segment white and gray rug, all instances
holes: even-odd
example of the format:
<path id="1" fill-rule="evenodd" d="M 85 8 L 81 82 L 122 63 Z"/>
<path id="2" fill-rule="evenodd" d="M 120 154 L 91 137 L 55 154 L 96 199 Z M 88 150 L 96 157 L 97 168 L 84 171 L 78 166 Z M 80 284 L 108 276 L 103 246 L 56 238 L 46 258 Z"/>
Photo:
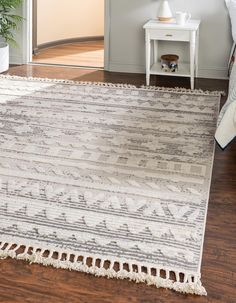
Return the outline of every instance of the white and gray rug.
<path id="1" fill-rule="evenodd" d="M 129 85 L 95 84 L 0 76 L 0 258 L 10 257 L 56 267 L 71 269 L 111 278 L 124 278 L 186 293 L 207 295 L 200 279 L 200 272 L 214 149 L 214 136 L 218 114 L 219 94 L 179 89 L 145 88 L 138 89 Z"/>

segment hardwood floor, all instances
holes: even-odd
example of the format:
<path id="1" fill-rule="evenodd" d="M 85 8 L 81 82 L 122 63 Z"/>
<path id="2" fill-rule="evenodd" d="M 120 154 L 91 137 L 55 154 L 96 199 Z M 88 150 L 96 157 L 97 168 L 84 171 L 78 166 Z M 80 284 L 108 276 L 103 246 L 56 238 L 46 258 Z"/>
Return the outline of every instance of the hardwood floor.
<path id="1" fill-rule="evenodd" d="M 202 269 L 202 281 L 208 292 L 208 297 L 201 297 L 178 294 L 169 290 L 159 289 L 142 284 L 137 284 L 124 280 L 108 280 L 104 278 L 99 278 L 81 273 L 55 269 L 38 265 L 30 265 L 25 262 L 8 259 L 0 262 L 0 302 L 7 303 L 21 303 L 25 302 L 34 303 L 44 302 L 51 303 L 163 303 L 235 303 L 236 299 L 236 170 L 236 140 L 224 152 L 216 145 L 216 150 L 206 232 Z M 70 79 L 88 81 L 97 81 L 119 83 L 129 83 L 139 85 L 144 84 L 145 75 L 135 74 L 111 73 L 100 71 L 52 67 L 29 66 L 11 67 L 9 73 L 13 75 Z M 152 77 L 152 85 L 173 87 L 177 86 L 189 87 L 189 80 L 184 78 Z M 196 82 L 196 87 L 206 90 L 227 90 L 228 81 L 199 79 Z M 226 98 L 221 98 L 223 103 Z"/>
<path id="2" fill-rule="evenodd" d="M 39 54 L 33 56 L 33 63 L 54 64 L 80 66 L 103 68 L 104 66 L 104 41 L 100 40 L 98 41 L 92 41 L 76 43 L 61 45 L 46 49 L 41 50 Z"/>

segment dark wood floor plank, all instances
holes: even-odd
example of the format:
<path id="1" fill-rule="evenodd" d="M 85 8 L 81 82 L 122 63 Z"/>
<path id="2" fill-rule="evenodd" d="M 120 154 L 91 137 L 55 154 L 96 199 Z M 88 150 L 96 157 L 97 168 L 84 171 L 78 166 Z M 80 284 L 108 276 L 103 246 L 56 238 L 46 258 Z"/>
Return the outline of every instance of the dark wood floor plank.
<path id="1" fill-rule="evenodd" d="M 21 303 L 25 302 L 34 303 L 44 302 L 53 303 L 167 303 L 236 303 L 236 142 L 234 141 L 224 152 L 216 145 L 216 150 L 208 215 L 202 267 L 202 281 L 208 292 L 208 297 L 201 297 L 184 295 L 163 289 L 158 289 L 142 284 L 136 284 L 132 282 L 119 280 L 109 280 L 71 271 L 59 270 L 38 265 L 30 265 L 25 262 L 8 259 L 0 262 L 0 302 L 7 303 Z M 129 83 L 139 86 L 145 84 L 145 76 L 137 74 L 111 73 L 100 71 L 53 67 L 27 66 L 19 66 L 10 68 L 10 73 L 15 75 L 41 77 L 69 79 L 87 81 L 119 83 Z M 189 78 L 152 77 L 152 85 L 171 87 L 189 87 Z M 228 82 L 221 80 L 214 80 L 198 79 L 195 87 L 207 90 L 227 90 Z M 226 100 L 222 97 L 222 104 Z"/>

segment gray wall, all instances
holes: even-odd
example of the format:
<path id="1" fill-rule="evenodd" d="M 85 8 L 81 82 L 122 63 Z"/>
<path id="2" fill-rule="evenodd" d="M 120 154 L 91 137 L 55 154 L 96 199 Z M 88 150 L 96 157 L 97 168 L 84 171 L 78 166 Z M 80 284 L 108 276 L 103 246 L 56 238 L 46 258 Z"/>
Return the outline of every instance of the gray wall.
<path id="1" fill-rule="evenodd" d="M 110 70 L 114 71 L 129 72 L 144 72 L 145 59 L 144 38 L 143 24 L 150 19 L 156 18 L 160 1 L 154 0 L 111 0 L 111 5 L 110 54 Z M 228 13 L 225 6 L 225 0 L 168 0 L 173 11 L 187 11 L 191 13 L 193 19 L 202 19 L 200 34 L 199 73 L 199 77 L 220 78 L 227 77 L 227 65 L 228 57 L 232 43 Z M 165 53 L 167 50 L 179 54 L 182 61 L 188 61 L 189 57 L 188 46 L 182 43 L 167 43 L 162 42 L 160 46 L 160 53 Z"/>
<path id="2" fill-rule="evenodd" d="M 111 71 L 130 72 L 145 72 L 145 62 L 144 31 L 142 28 L 143 24 L 149 19 L 156 18 L 158 11 L 160 0 L 106 0 L 110 2 L 110 49 L 109 68 Z M 225 0 L 169 0 L 173 12 L 179 10 L 187 11 L 191 13 L 193 18 L 202 20 L 200 36 L 200 64 L 199 76 L 213 78 L 223 78 L 227 77 L 227 63 L 232 41 L 230 27 L 230 22 L 225 4 Z M 189 57 L 187 46 L 182 43 L 167 43 L 162 42 L 160 46 L 160 53 L 171 51 L 177 53 L 183 61 L 187 61 Z M 22 51 L 24 40 L 23 34 L 18 36 L 20 48 L 11 51 L 11 63 L 22 63 L 24 55 Z"/>

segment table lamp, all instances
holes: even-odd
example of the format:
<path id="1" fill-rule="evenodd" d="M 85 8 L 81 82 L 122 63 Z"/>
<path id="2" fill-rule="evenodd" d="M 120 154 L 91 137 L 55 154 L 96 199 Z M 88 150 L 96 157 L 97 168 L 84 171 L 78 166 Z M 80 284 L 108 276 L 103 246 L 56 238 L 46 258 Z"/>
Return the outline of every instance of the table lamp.
<path id="1" fill-rule="evenodd" d="M 172 20 L 173 16 L 170 8 L 168 0 L 162 0 L 162 3 L 160 4 L 158 16 L 159 21 L 168 21 Z"/>

